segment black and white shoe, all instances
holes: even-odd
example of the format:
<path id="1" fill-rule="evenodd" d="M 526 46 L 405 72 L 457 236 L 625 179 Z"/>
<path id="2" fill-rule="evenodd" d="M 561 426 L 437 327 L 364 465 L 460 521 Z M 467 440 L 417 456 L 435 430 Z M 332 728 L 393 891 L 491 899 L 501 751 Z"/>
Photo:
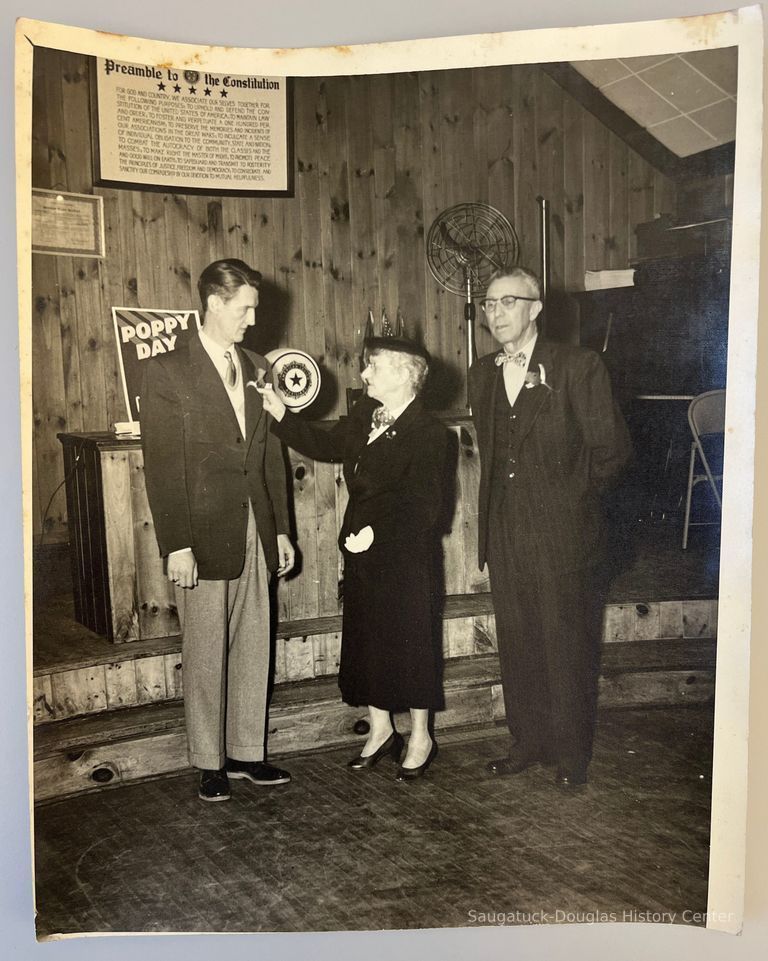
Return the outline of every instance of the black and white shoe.
<path id="1" fill-rule="evenodd" d="M 198 792 L 200 799 L 210 802 L 223 801 L 231 798 L 228 777 L 225 769 L 215 770 L 205 770 L 201 770 L 199 792 Z"/>
<path id="2" fill-rule="evenodd" d="M 248 780 L 252 783 L 262 786 L 271 786 L 289 783 L 291 779 L 290 773 L 262 761 L 243 761 L 227 758 L 225 772 L 231 778 Z"/>

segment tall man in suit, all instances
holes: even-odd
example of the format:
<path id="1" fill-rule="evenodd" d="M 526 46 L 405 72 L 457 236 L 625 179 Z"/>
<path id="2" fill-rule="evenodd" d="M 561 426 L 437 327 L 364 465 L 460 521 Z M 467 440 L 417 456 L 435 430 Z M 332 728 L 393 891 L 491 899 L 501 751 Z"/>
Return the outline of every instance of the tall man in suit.
<path id="1" fill-rule="evenodd" d="M 556 783 L 566 790 L 586 783 L 594 726 L 601 607 L 593 572 L 599 545 L 599 501 L 601 492 L 616 479 L 631 455 L 627 429 L 614 403 L 607 372 L 597 354 L 581 348 L 548 342 L 538 335 L 536 320 L 542 309 L 540 281 L 531 271 L 517 267 L 495 273 L 482 304 L 492 334 L 503 349 L 478 360 L 469 371 L 469 391 L 481 462 L 479 501 L 479 566 L 488 565 L 494 603 L 507 724 L 515 740 L 508 756 L 488 764 L 495 775 L 515 775 L 538 761 L 556 764 Z"/>
<path id="2" fill-rule="evenodd" d="M 199 797 L 207 802 L 229 799 L 229 778 L 243 778 L 264 786 L 288 783 L 290 774 L 265 763 L 265 730 L 270 652 L 269 573 L 286 574 L 294 564 L 294 551 L 290 541 L 285 470 L 278 441 L 270 433 L 260 397 L 254 386 L 259 370 L 269 370 L 266 359 L 239 346 L 248 327 L 254 325 L 261 275 L 239 259 L 216 260 L 203 271 L 198 283 L 204 316 L 203 329 L 184 346 L 149 363 L 141 400 L 141 421 L 147 492 L 161 555 L 165 558 L 168 578 L 174 582 L 183 635 L 184 702 L 190 763 L 201 770 Z"/>

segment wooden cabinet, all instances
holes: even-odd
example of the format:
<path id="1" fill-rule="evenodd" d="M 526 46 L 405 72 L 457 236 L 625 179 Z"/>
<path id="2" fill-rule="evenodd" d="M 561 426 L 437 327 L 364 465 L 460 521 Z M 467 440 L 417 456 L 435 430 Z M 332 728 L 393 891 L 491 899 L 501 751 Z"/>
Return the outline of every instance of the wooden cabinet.
<path id="1" fill-rule="evenodd" d="M 137 440 L 120 440 L 112 433 L 58 434 L 64 452 L 67 504 L 70 532 L 70 548 L 76 620 L 116 643 L 179 635 L 180 627 L 172 586 L 164 576 L 146 495 L 141 445 Z"/>
<path id="2" fill-rule="evenodd" d="M 118 440 L 114 433 L 58 434 L 64 453 L 76 621 L 115 642 L 143 641 L 178 635 L 180 630 L 173 589 L 164 575 L 146 495 L 141 444 L 136 440 Z M 290 577 L 279 579 L 276 591 L 276 615 L 281 626 L 291 622 L 296 637 L 325 633 L 324 621 L 341 613 L 340 585 L 344 570 L 336 542 L 348 496 L 340 465 L 317 463 L 290 450 L 286 454 L 286 481 L 291 487 L 293 535 L 298 550 L 297 567 Z M 443 571 L 447 596 L 472 595 L 489 591 L 488 574 L 477 569 L 477 501 L 480 469 L 474 427 L 467 417 L 444 416 L 443 420 L 450 435 L 450 459 L 446 469 L 441 527 L 443 534 Z M 470 638 L 460 642 L 471 648 Z"/>

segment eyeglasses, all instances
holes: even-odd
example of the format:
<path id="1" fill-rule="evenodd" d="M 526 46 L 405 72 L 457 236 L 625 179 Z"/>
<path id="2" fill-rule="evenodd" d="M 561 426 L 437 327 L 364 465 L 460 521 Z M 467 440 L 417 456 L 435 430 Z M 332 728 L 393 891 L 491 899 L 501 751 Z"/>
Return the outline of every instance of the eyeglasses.
<path id="1" fill-rule="evenodd" d="M 528 297 L 517 295 L 507 295 L 496 299 L 486 299 L 481 302 L 481 306 L 484 312 L 488 314 L 496 310 L 499 304 L 506 310 L 512 309 L 518 301 L 536 302 L 541 298 L 537 297 Z"/>

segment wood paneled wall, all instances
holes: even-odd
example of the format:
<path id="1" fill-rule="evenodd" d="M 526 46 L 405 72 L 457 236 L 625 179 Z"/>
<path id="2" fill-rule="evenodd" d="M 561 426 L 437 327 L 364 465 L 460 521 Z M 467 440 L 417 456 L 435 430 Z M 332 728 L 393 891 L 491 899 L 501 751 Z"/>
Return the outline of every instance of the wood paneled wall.
<path id="1" fill-rule="evenodd" d="M 345 387 L 358 384 L 357 346 L 368 308 L 394 316 L 398 308 L 443 365 L 454 388 L 442 398 L 446 409 L 464 405 L 465 342 L 462 299 L 441 289 L 429 274 L 424 253 L 424 235 L 440 210 L 460 202 L 486 202 L 501 210 L 515 225 L 521 244 L 521 263 L 538 266 L 537 195 L 549 198 L 551 214 L 551 277 L 553 289 L 580 289 L 585 269 L 625 267 L 633 251 L 635 225 L 675 209 L 675 186 L 641 159 L 534 65 L 347 78 L 296 79 L 294 86 L 296 190 L 291 199 L 233 198 L 94 188 L 90 138 L 90 61 L 83 56 L 37 48 L 34 56 L 33 185 L 104 196 L 108 255 L 103 260 L 37 255 L 33 258 L 33 400 L 35 427 L 34 525 L 39 537 L 42 512 L 64 473 L 57 431 L 101 430 L 126 417 L 119 382 L 110 307 L 183 308 L 197 305 L 195 279 L 210 260 L 235 255 L 257 266 L 265 278 L 253 348 L 265 350 L 285 343 L 308 351 L 320 361 L 328 388 L 315 416 L 334 417 L 344 410 Z M 46 540 L 67 540 L 64 490 L 56 494 L 46 524 Z M 479 353 L 493 348 L 486 331 L 478 331 Z"/>

